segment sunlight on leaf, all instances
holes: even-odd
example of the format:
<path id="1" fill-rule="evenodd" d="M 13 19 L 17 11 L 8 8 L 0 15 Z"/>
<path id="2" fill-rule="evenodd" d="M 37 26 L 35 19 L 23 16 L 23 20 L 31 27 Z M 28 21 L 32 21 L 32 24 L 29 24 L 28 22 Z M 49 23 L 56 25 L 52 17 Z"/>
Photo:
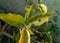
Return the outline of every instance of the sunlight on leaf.
<path id="1" fill-rule="evenodd" d="M 12 13 L 6 14 L 1 14 L 0 12 L 0 19 L 1 19 L 9 24 L 13 26 L 18 27 L 25 22 L 25 19 L 23 18 L 24 17 L 18 14 L 10 14 Z"/>
<path id="2" fill-rule="evenodd" d="M 21 35 L 19 40 L 18 43 L 30 43 L 30 34 L 28 30 L 23 27 L 21 31 L 20 30 L 20 35 Z"/>
<path id="3" fill-rule="evenodd" d="M 43 24 L 48 21 L 49 17 L 46 17 L 42 18 L 40 22 L 39 21 L 35 21 L 31 23 L 35 26 L 39 26 Z"/>
<path id="4" fill-rule="evenodd" d="M 31 22 L 32 22 L 38 19 L 39 17 L 41 19 L 45 17 L 50 16 L 56 12 L 54 11 L 50 12 L 45 13 L 47 14 L 37 14 L 33 16 L 28 20 Z"/>

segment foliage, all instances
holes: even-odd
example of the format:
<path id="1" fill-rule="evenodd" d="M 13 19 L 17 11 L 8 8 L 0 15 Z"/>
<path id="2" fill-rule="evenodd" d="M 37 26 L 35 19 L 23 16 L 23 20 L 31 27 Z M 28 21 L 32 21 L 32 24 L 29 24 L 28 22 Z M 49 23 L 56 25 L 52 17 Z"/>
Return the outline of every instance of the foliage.
<path id="1" fill-rule="evenodd" d="M 48 9 L 47 9 L 47 6 L 43 4 L 37 4 L 38 6 L 37 6 L 38 8 L 36 8 L 36 6 L 33 5 L 33 4 L 30 5 L 29 6 L 27 6 L 25 8 L 27 10 L 24 16 L 20 15 L 20 14 L 12 14 L 12 13 L 8 13 L 8 14 L 2 14 L 0 13 L 0 19 L 1 19 L 7 23 L 13 26 L 15 26 L 15 27 L 20 27 L 21 29 L 19 30 L 20 31 L 20 39 L 19 40 L 18 43 L 30 43 L 30 37 L 31 37 L 31 35 L 33 36 L 34 35 L 34 32 L 31 30 L 32 26 L 35 26 L 35 27 L 37 26 L 40 27 L 42 24 L 46 23 L 46 27 L 43 29 L 43 31 L 39 31 L 39 33 L 42 38 L 42 39 L 39 41 L 40 43 L 53 43 L 53 39 L 52 38 L 51 35 L 50 35 L 51 31 L 49 30 L 50 28 L 49 26 L 48 23 L 47 23 L 50 17 L 51 17 L 51 15 L 55 13 L 55 11 L 52 11 L 52 12 L 47 12 Z M 39 12 L 39 14 L 34 14 L 35 12 L 33 12 L 37 10 L 37 12 Z M 31 43 L 34 43 L 33 41 Z M 36 41 L 37 43 L 38 41 Z M 35 40 L 35 39 L 32 39 Z M 35 36 L 34 37 L 35 38 Z M 33 37 L 32 37 L 33 38 Z"/>

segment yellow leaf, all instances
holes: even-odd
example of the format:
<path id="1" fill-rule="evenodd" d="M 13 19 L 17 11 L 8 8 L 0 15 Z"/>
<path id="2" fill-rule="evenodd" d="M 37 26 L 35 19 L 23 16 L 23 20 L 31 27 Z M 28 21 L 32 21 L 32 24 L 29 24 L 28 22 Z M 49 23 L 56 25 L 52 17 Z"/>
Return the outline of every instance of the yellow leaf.
<path id="1" fill-rule="evenodd" d="M 28 30 L 24 28 L 22 28 L 22 30 L 20 32 L 21 35 L 19 40 L 18 43 L 30 43 L 30 34 Z"/>
<path id="2" fill-rule="evenodd" d="M 18 27 L 25 22 L 25 20 L 22 15 L 18 14 L 10 14 L 12 13 L 6 14 L 1 14 L 0 12 L 0 19 L 1 19 L 7 23 L 13 26 L 14 26 Z"/>
<path id="3" fill-rule="evenodd" d="M 28 19 L 30 17 L 33 10 L 33 5 L 29 5 L 31 6 L 27 6 L 24 8 L 28 11 L 25 13 L 25 18 Z"/>
<path id="4" fill-rule="evenodd" d="M 46 14 L 48 9 L 47 10 L 47 6 L 44 4 L 38 4 L 38 8 L 40 8 L 42 12 L 40 13 Z"/>

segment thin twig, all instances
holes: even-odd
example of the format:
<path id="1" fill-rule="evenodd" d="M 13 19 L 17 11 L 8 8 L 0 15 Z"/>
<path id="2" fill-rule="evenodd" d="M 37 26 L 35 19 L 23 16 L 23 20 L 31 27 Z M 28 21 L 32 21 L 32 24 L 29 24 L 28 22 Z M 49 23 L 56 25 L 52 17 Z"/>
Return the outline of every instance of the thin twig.
<path id="1" fill-rule="evenodd" d="M 5 27 L 6 29 L 7 24 L 8 23 L 5 23 L 1 31 L 4 31 Z M 1 33 L 0 31 L 0 38 L 1 36 L 0 41 L 0 43 L 3 37 L 3 35 Z"/>
<path id="2" fill-rule="evenodd" d="M 42 33 L 33 28 L 32 30 L 36 32 L 36 33 L 40 33 L 40 34 Z"/>
<path id="3" fill-rule="evenodd" d="M 6 22 L 2 29 L 3 32 L 4 30 L 8 24 Z"/>
<path id="4" fill-rule="evenodd" d="M 13 36 L 3 31 L 0 33 L 2 34 L 12 39 L 13 39 Z"/>

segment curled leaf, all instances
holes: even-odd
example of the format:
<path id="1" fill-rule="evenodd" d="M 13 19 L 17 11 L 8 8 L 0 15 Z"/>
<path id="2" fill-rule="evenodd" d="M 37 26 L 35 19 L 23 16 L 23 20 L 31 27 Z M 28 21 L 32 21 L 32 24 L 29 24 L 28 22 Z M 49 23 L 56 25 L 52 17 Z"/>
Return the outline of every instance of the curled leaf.
<path id="1" fill-rule="evenodd" d="M 28 30 L 24 28 L 22 28 L 22 30 L 20 32 L 21 35 L 19 40 L 18 43 L 30 43 L 30 34 Z"/>
<path id="2" fill-rule="evenodd" d="M 28 11 L 25 13 L 25 19 L 28 19 L 32 14 L 33 9 L 33 5 L 29 5 L 31 6 L 27 6 L 24 8 Z"/>

